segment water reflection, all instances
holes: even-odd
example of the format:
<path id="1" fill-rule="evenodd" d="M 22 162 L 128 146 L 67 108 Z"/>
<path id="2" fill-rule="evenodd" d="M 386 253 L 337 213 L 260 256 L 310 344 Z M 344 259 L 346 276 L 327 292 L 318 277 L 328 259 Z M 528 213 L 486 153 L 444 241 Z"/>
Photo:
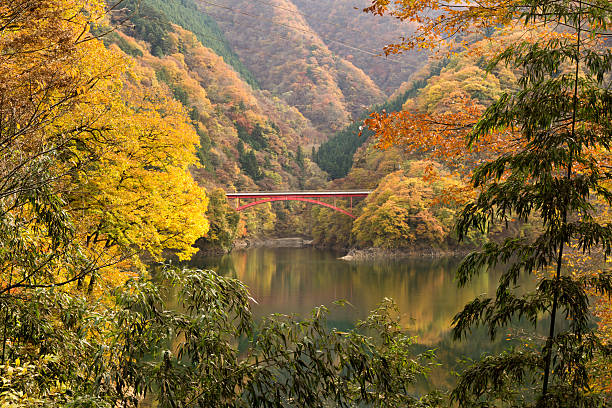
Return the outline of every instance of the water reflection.
<path id="1" fill-rule="evenodd" d="M 457 359 L 464 356 L 476 358 L 484 351 L 503 347 L 502 341 L 492 345 L 484 333 L 477 332 L 470 336 L 470 341 L 459 343 L 451 341 L 449 336 L 452 317 L 469 301 L 478 295 L 496 292 L 497 273 L 483 273 L 467 287 L 459 289 L 454 281 L 454 274 L 460 258 L 414 258 L 400 261 L 348 262 L 336 259 L 343 254 L 309 248 L 260 248 L 236 252 L 220 257 L 194 259 L 194 266 L 213 269 L 222 274 L 240 279 L 247 285 L 258 304 L 254 306 L 254 315 L 260 316 L 272 313 L 295 313 L 306 316 L 313 307 L 332 304 L 334 300 L 343 299 L 353 304 L 352 308 L 334 308 L 331 316 L 331 324 L 340 329 L 351 327 L 356 320 L 362 319 L 386 297 L 394 299 L 403 314 L 402 323 L 416 334 L 423 348 L 436 348 L 444 369 L 431 373 L 437 385 L 448 385 L 453 382 L 449 375 L 449 364 L 454 366 Z"/>
<path id="2" fill-rule="evenodd" d="M 403 314 L 403 323 L 415 331 L 423 343 L 438 343 L 448 331 L 452 317 L 466 302 L 483 293 L 494 293 L 496 280 L 484 273 L 467 288 L 458 289 L 454 281 L 454 272 L 459 261 L 455 258 L 434 259 L 430 258 L 414 258 L 397 262 L 387 260 L 372 262 L 347 262 L 336 259 L 342 254 L 308 248 L 303 249 L 283 248 L 260 248 L 244 251 L 240 251 L 218 258 L 199 258 L 196 266 L 214 269 L 224 275 L 237 278 L 246 283 L 258 304 L 254 309 L 257 316 L 276 312 L 306 314 L 314 307 L 322 304 L 329 305 L 335 300 L 342 299 L 347 300 L 355 307 L 333 312 L 334 319 L 347 318 L 350 322 L 363 318 L 385 297 L 394 298 Z"/>

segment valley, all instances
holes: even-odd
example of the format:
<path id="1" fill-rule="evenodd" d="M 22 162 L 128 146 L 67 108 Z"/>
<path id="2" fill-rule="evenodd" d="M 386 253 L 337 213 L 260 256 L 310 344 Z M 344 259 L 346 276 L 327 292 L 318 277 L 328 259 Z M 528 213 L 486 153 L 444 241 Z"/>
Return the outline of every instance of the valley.
<path id="1" fill-rule="evenodd" d="M 441 407 L 603 408 L 612 404 L 612 93 L 611 11 L 606 0 L 446 2 L 442 0 L 0 0 L 0 404 L 1 408 L 354 407 Z"/>

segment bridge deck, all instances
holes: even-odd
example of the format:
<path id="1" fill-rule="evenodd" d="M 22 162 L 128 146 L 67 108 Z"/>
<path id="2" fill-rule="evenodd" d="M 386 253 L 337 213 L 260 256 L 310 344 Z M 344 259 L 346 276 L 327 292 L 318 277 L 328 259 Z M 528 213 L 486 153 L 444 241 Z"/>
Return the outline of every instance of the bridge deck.
<path id="1" fill-rule="evenodd" d="M 373 191 L 365 190 L 361 190 L 359 191 L 290 191 L 268 192 L 229 192 L 225 194 L 229 198 L 260 198 L 293 197 L 307 198 L 308 197 L 314 198 L 329 197 L 335 197 L 339 198 L 344 197 L 366 197 Z"/>

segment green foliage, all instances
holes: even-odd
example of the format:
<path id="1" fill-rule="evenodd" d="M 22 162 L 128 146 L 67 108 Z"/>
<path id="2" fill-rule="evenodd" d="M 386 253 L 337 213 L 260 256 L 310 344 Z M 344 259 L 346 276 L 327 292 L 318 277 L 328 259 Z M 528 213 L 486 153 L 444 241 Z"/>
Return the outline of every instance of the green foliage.
<path id="1" fill-rule="evenodd" d="M 327 328 L 326 320 L 327 310 L 324 306 L 314 310 L 310 319 L 302 320 L 292 316 L 276 316 L 265 320 L 254 346 L 261 352 L 261 360 L 267 363 L 257 371 L 257 379 L 263 383 L 249 384 L 246 388 L 249 393 L 246 398 L 251 406 L 282 406 L 291 400 L 298 406 L 321 407 L 333 406 L 344 407 L 363 405 L 394 407 L 417 406 L 435 406 L 441 401 L 435 394 L 419 399 L 407 391 L 424 371 L 424 364 L 433 357 L 431 351 L 415 357 L 411 351 L 415 340 L 403 332 L 399 323 L 399 316 L 396 306 L 386 299 L 378 309 L 374 310 L 367 319 L 356 326 L 362 331 L 376 333 L 375 337 L 359 334 L 355 331 L 341 332 Z"/>
<path id="2" fill-rule="evenodd" d="M 5 357 L 1 366 L 0 403 L 16 407 L 39 407 L 82 406 L 93 407 L 138 406 L 143 402 L 154 403 L 161 408 L 182 406 L 229 407 L 243 406 L 260 407 L 278 406 L 343 407 L 362 405 L 393 407 L 417 406 L 426 407 L 438 406 L 439 398 L 434 394 L 419 399 L 409 391 L 418 378 L 424 374 L 433 357 L 431 351 L 418 355 L 413 350 L 414 339 L 406 335 L 399 324 L 399 314 L 394 304 L 387 300 L 364 321 L 358 324 L 359 331 L 340 332 L 327 326 L 325 306 L 315 309 L 309 319 L 280 315 L 270 316 L 258 325 L 251 318 L 249 293 L 240 281 L 219 276 L 212 271 L 180 270 L 163 266 L 155 274 L 156 280 L 134 279 L 113 292 L 114 303 L 99 303 L 54 289 L 41 289 L 22 297 L 2 298 Z M 173 306 L 167 303 L 168 297 L 176 300 Z M 246 350 L 241 350 L 238 344 L 246 344 Z"/>
<path id="3" fill-rule="evenodd" d="M 299 167 L 303 170 L 304 168 L 304 154 L 302 149 L 301 146 L 298 146 L 295 159 Z"/>
<path id="4" fill-rule="evenodd" d="M 185 106 L 189 106 L 189 95 L 185 89 L 176 81 L 174 81 L 170 73 L 165 68 L 161 68 L 155 72 L 156 78 L 160 81 L 166 83 L 169 87 L 175 99 Z M 192 113 L 194 112 L 192 109 Z"/>
<path id="5" fill-rule="evenodd" d="M 254 150 L 249 150 L 249 151 L 239 155 L 239 162 L 242 170 L 251 177 L 255 181 L 262 179 L 264 175 L 258 163 Z"/>
<path id="6" fill-rule="evenodd" d="M 124 52 L 129 55 L 133 57 L 139 57 L 143 56 L 142 51 L 138 48 L 132 45 L 122 37 L 114 32 L 112 32 L 103 36 L 102 39 L 103 43 L 107 46 L 111 44 L 115 44 Z"/>
<path id="7" fill-rule="evenodd" d="M 168 33 L 172 31 L 170 21 L 165 14 L 146 3 L 138 0 L 128 0 L 122 5 L 128 9 L 130 13 L 129 17 L 130 21 L 133 25 L 131 32 L 136 38 L 143 40 L 149 43 L 151 47 L 151 54 L 158 57 L 166 55 L 172 51 L 172 45 Z"/>
<path id="8" fill-rule="evenodd" d="M 367 117 L 368 113 L 365 113 L 361 118 L 336 134 L 320 145 L 314 156 L 314 161 L 318 164 L 320 168 L 328 173 L 332 179 L 345 177 L 349 172 L 353 164 L 353 158 L 356 151 L 361 146 L 372 136 L 372 132 L 368 129 L 361 129 L 361 121 Z M 368 111 L 380 112 L 384 110 L 389 112 L 400 111 L 406 99 L 416 96 L 418 91 L 427 85 L 427 78 L 411 82 L 410 88 L 393 99 L 379 106 L 373 107 Z M 438 74 L 448 61 L 443 60 L 431 67 L 429 76 L 434 76 Z M 361 130 L 362 134 L 361 137 L 357 137 Z"/>
<path id="9" fill-rule="evenodd" d="M 194 0 L 141 0 L 141 7 L 146 9 L 151 8 L 164 15 L 169 21 L 180 26 L 196 35 L 197 39 L 205 46 L 211 49 L 218 55 L 224 58 L 225 62 L 233 67 L 249 85 L 256 89 L 258 85 L 256 80 L 252 73 L 246 68 L 234 52 L 220 29 L 214 19 L 204 12 L 198 6 Z"/>
<path id="10" fill-rule="evenodd" d="M 189 100 L 189 96 L 186 90 L 179 86 L 175 86 L 172 90 L 174 98 L 180 102 L 185 106 L 188 106 Z"/>
<path id="11" fill-rule="evenodd" d="M 238 136 L 241 140 L 250 145 L 253 149 L 258 150 L 263 150 L 269 147 L 269 142 L 268 137 L 266 134 L 270 130 L 266 130 L 261 124 L 257 123 L 250 132 L 244 127 L 237 123 L 236 122 L 236 127 L 238 132 Z"/>
<path id="12" fill-rule="evenodd" d="M 212 142 L 207 132 L 201 128 L 201 126 L 196 123 L 194 125 L 200 141 L 200 147 L 198 148 L 197 155 L 200 162 L 204 167 L 204 168 L 210 172 L 214 171 L 214 165 L 211 158 L 211 152 Z"/>
<path id="13" fill-rule="evenodd" d="M 580 252 L 586 255 L 599 251 L 606 257 L 612 255 L 612 227 L 607 219 L 602 224 L 597 218 L 599 208 L 594 205 L 596 198 L 608 208 L 612 205 L 611 174 L 601 160 L 609 156 L 612 143 L 612 94 L 608 85 L 612 66 L 612 54 L 609 48 L 599 46 L 595 40 L 601 27 L 610 25 L 610 13 L 602 17 L 602 8 L 610 5 L 606 2 L 522 2 L 509 11 L 518 13 L 524 21 L 541 20 L 554 21 L 570 26 L 575 34 L 562 38 L 545 38 L 536 42 L 519 41 L 506 48 L 490 65 L 505 64 L 523 73 L 517 91 L 503 95 L 484 114 L 471 135 L 471 143 L 494 129 L 507 128 L 521 129 L 516 141 L 516 150 L 481 165 L 474 173 L 473 183 L 481 192 L 477 199 L 466 206 L 460 215 L 457 228 L 461 238 L 474 228 L 486 233 L 490 225 L 503 224 L 515 218 L 526 222 L 530 216 L 537 215 L 542 231 L 533 239 L 511 236 L 500 242 L 489 242 L 481 250 L 470 255 L 460 265 L 457 278 L 462 286 L 486 268 L 505 265 L 495 297 L 478 297 L 454 317 L 454 337 L 459 338 L 467 335 L 474 326 L 485 326 L 492 338 L 515 318 L 521 317 L 536 325 L 542 315 L 550 316 L 547 338 L 530 348 L 519 348 L 499 356 L 488 356 L 477 362 L 462 375 L 452 397 L 462 406 L 483 406 L 496 399 L 513 406 L 564 407 L 596 407 L 604 403 L 590 388 L 589 363 L 598 355 L 609 356 L 612 350 L 595 335 L 589 290 L 609 297 L 612 293 L 612 274 L 608 271 L 571 270 L 568 256 Z M 514 287 L 520 274 L 532 275 L 542 270 L 536 291 L 525 293 Z"/>

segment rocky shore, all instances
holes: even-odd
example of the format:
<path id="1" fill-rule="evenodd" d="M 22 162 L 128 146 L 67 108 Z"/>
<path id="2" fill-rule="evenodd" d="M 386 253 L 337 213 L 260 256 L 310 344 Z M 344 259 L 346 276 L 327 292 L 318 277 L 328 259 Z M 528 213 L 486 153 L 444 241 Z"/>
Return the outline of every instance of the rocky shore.
<path id="1" fill-rule="evenodd" d="M 296 248 L 311 247 L 313 243 L 312 239 L 309 239 L 301 237 L 289 237 L 287 238 L 277 238 L 257 239 L 255 238 L 239 240 L 234 243 L 234 250 L 238 249 L 255 248 L 263 247 L 268 248 Z"/>
<path id="2" fill-rule="evenodd" d="M 463 256 L 471 251 L 465 248 L 455 249 L 444 249 L 427 247 L 417 248 L 388 249 L 375 247 L 365 248 L 333 248 L 313 245 L 313 239 L 302 237 L 286 237 L 284 238 L 252 238 L 242 239 L 234 242 L 232 250 L 238 250 L 252 248 L 299 248 L 314 247 L 324 250 L 346 251 L 346 254 L 338 259 L 348 261 L 365 261 L 385 259 L 398 259 L 416 257 L 440 257 Z M 200 255 L 222 255 L 229 252 L 220 248 L 200 248 Z"/>
<path id="3" fill-rule="evenodd" d="M 458 250 L 439 249 L 435 248 L 409 249 L 408 248 L 400 249 L 366 248 L 364 249 L 350 249 L 347 254 L 339 259 L 349 261 L 364 261 L 382 259 L 397 259 L 415 257 L 436 257 L 459 256 L 466 255 L 469 251 L 464 249 Z"/>

